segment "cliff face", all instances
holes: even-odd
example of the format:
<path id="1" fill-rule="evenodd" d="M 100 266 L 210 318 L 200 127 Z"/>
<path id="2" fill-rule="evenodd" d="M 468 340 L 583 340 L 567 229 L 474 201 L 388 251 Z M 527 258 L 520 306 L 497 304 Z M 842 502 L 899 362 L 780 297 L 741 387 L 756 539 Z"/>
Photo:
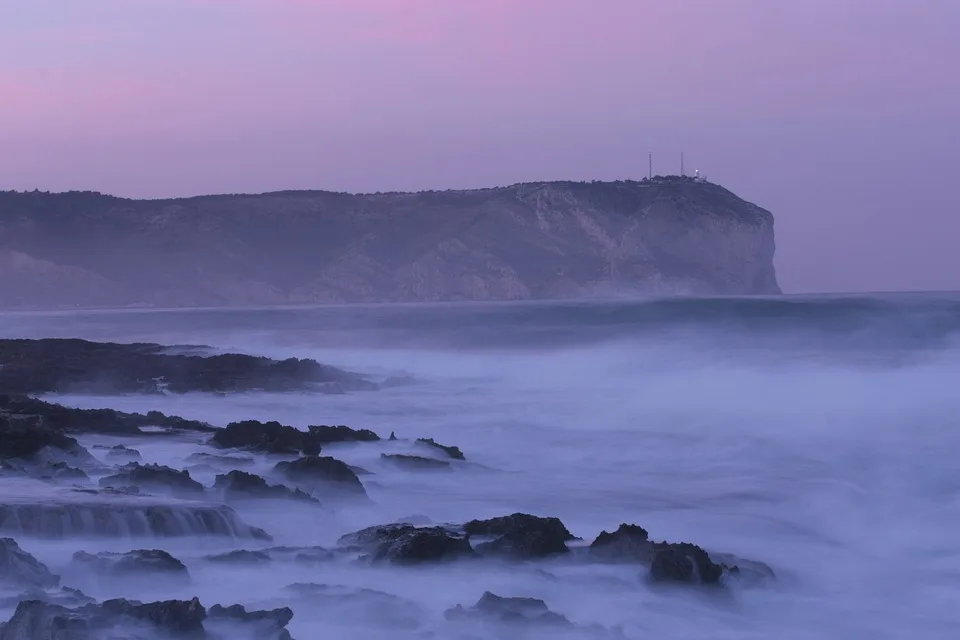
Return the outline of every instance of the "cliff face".
<path id="1" fill-rule="evenodd" d="M 663 293 L 746 294 L 779 293 L 773 265 L 774 237 L 772 214 L 718 186 L 677 177 L 649 182 L 583 183 L 530 183 L 486 190 L 356 195 L 321 192 L 282 192 L 259 195 L 227 195 L 168 200 L 127 200 L 89 192 L 57 194 L 0 192 L 0 308 L 123 305 L 221 305 L 393 301 L 502 300 L 645 292 Z"/>

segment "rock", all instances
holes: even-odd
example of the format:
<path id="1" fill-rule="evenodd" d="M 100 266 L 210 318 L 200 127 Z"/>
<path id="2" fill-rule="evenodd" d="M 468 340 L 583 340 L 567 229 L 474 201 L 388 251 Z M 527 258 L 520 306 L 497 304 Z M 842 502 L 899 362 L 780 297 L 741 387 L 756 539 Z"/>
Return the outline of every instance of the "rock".
<path id="1" fill-rule="evenodd" d="M 271 558 L 269 554 L 264 551 L 250 550 L 244 550 L 242 549 L 214 555 L 206 556 L 205 560 L 220 564 L 252 565 L 265 564 L 271 562 Z"/>
<path id="2" fill-rule="evenodd" d="M 46 426 L 40 417 L 32 415 L 9 414 L 2 411 L 3 396 L 0 396 L 0 459 L 30 462 L 65 461 L 78 461 L 95 464 L 95 459 L 73 438 L 56 429 Z"/>
<path id="3" fill-rule="evenodd" d="M 458 532 L 442 527 L 418 527 L 406 524 L 393 524 L 370 527 L 341 537 L 337 544 L 345 547 L 368 551 L 364 558 L 372 562 L 386 562 L 398 564 L 413 564 L 445 562 L 474 556 L 474 552 L 467 538 Z"/>
<path id="4" fill-rule="evenodd" d="M 405 470 L 414 471 L 449 471 L 453 469 L 450 462 L 418 456 L 399 454 L 381 454 L 381 459 L 392 464 L 397 467 Z"/>
<path id="5" fill-rule="evenodd" d="M 77 339 L 0 339 L 0 388 L 12 394 L 79 393 L 157 393 L 273 391 L 324 391 L 324 385 L 333 383 L 341 390 L 370 390 L 378 387 L 362 376 L 306 359 L 291 358 L 280 361 L 250 355 L 234 354 L 202 355 L 200 349 L 191 354 L 172 352 L 162 345 L 141 343 L 135 344 L 100 343 Z"/>
<path id="6" fill-rule="evenodd" d="M 214 433 L 211 443 L 222 448 L 241 448 L 275 454 L 299 454 L 303 447 L 304 433 L 295 428 L 272 421 L 266 423 L 254 420 L 248 420 L 232 423 Z"/>
<path id="7" fill-rule="evenodd" d="M 671 543 L 661 542 L 654 544 L 654 555 L 650 565 L 649 578 L 656 583 L 666 583 L 718 585 L 725 570 L 721 565 L 714 563 L 704 549 L 689 543 Z"/>
<path id="8" fill-rule="evenodd" d="M 614 533 L 602 531 L 589 547 L 590 556 L 596 559 L 615 562 L 640 562 L 648 565 L 652 560 L 654 553 L 653 545 L 648 538 L 648 532 L 641 526 L 623 523 Z"/>
<path id="9" fill-rule="evenodd" d="M 390 441 L 397 441 L 398 439 L 395 434 L 392 430 L 388 439 Z"/>
<path id="10" fill-rule="evenodd" d="M 155 464 L 142 465 L 138 463 L 131 463 L 121 468 L 118 473 L 102 478 L 98 483 L 103 487 L 117 487 L 134 486 L 146 491 L 162 492 L 185 497 L 195 497 L 202 496 L 204 492 L 203 485 L 192 479 L 188 471 L 179 471 L 166 466 Z"/>
<path id="11" fill-rule="evenodd" d="M 355 429 L 342 425 L 334 426 L 318 425 L 308 427 L 307 435 L 308 439 L 319 445 L 323 445 L 336 443 L 357 442 L 371 442 L 380 441 L 381 438 L 375 432 L 365 429 Z"/>
<path id="12" fill-rule="evenodd" d="M 137 461 L 141 460 L 142 456 L 138 450 L 121 445 L 116 445 L 107 449 L 106 457 L 112 460 Z"/>
<path id="13" fill-rule="evenodd" d="M 559 519 L 552 517 L 545 518 L 519 513 L 486 520 L 473 520 L 464 525 L 465 532 L 470 536 L 492 537 L 494 540 L 476 545 L 476 551 L 484 555 L 494 555 L 514 558 L 529 559 L 546 557 L 552 555 L 569 553 L 565 542 L 575 539 Z"/>
<path id="14" fill-rule="evenodd" d="M 127 640 L 153 638 L 207 640 L 292 640 L 284 627 L 293 618 L 293 613 L 288 607 L 270 611 L 249 611 L 238 605 L 226 607 L 215 605 L 208 612 L 198 599 L 188 600 L 174 600 L 146 603 L 122 599 L 107 600 L 100 604 L 91 604 L 70 608 L 37 600 L 21 601 L 11 619 L 0 628 L 0 640 Z"/>
<path id="15" fill-rule="evenodd" d="M 735 579 L 742 584 L 751 585 L 757 585 L 766 583 L 776 578 L 776 574 L 769 565 L 763 562 L 741 558 L 732 554 L 724 553 L 708 552 L 712 561 L 722 566 L 725 571 L 725 576 Z"/>
<path id="16" fill-rule="evenodd" d="M 139 549 L 123 553 L 103 552 L 92 554 L 82 551 L 75 552 L 72 559 L 74 564 L 85 571 L 89 571 L 110 579 L 150 576 L 171 578 L 184 583 L 188 582 L 190 577 L 186 566 L 179 560 L 164 550 L 152 549 Z"/>
<path id="17" fill-rule="evenodd" d="M 212 440 L 213 445 L 225 448 L 241 448 L 261 451 L 274 454 L 301 454 L 309 456 L 319 455 L 324 445 L 334 443 L 379 441 L 379 436 L 370 430 L 358 430 L 345 426 L 310 426 L 306 432 L 275 421 L 265 422 L 248 420 L 228 424 L 225 428 L 217 431 Z"/>
<path id="18" fill-rule="evenodd" d="M 150 427 L 162 427 L 172 432 L 181 431 L 214 432 L 217 428 L 202 422 L 189 420 L 152 411 L 145 415 L 133 413 L 128 413 L 107 409 L 78 409 L 50 403 L 24 396 L 0 395 L 0 416 L 28 418 L 48 429 L 70 433 L 99 433 L 117 435 L 144 435 L 151 432 L 145 432 L 141 428 Z"/>
<path id="19" fill-rule="evenodd" d="M 446 446 L 436 442 L 436 441 L 431 438 L 417 438 L 416 443 L 430 447 L 442 451 L 451 458 L 458 460 L 465 460 L 465 457 L 462 451 L 456 446 Z"/>
<path id="20" fill-rule="evenodd" d="M 225 500 L 230 501 L 249 499 L 291 499 L 320 504 L 315 498 L 298 489 L 292 489 L 279 485 L 270 485 L 261 476 L 237 470 L 233 470 L 226 474 L 217 475 L 215 481 L 214 488 L 222 492 Z"/>
<path id="21" fill-rule="evenodd" d="M 0 584 L 10 587 L 37 589 L 43 589 L 55 587 L 60 584 L 60 578 L 54 574 L 41 562 L 33 556 L 22 549 L 13 538 L 0 538 Z"/>
<path id="22" fill-rule="evenodd" d="M 96 601 L 77 589 L 62 586 L 56 589 L 29 588 L 18 595 L 11 597 L 0 598 L 0 609 L 15 609 L 19 603 L 25 600 L 38 600 L 50 604 L 54 604 L 69 607 L 76 607 L 96 602 Z"/>
<path id="23" fill-rule="evenodd" d="M 288 606 L 271 610 L 258 610 L 248 611 L 241 605 L 237 604 L 226 607 L 219 605 L 213 605 L 208 611 L 207 622 L 204 626 L 211 631 L 216 631 L 219 635 L 233 638 L 238 632 L 258 640 L 291 640 L 291 636 L 285 627 L 293 618 L 293 612 Z"/>
<path id="24" fill-rule="evenodd" d="M 176 637 L 206 638 L 203 623 L 207 613 L 197 598 L 190 601 L 170 601 L 143 603 L 121 599 L 108 600 L 100 604 L 90 604 L 75 608 L 70 608 L 35 600 L 21 602 L 11 619 L 0 628 L 0 640 L 102 640 L 140 637 L 140 630 L 149 630 Z"/>
<path id="25" fill-rule="evenodd" d="M 73 467 L 64 462 L 57 462 L 48 464 L 41 468 L 37 475 L 41 479 L 48 479 L 61 481 L 80 482 L 89 482 L 89 477 L 83 470 Z"/>
<path id="26" fill-rule="evenodd" d="M 331 490 L 352 496 L 366 496 L 366 492 L 358 477 L 346 463 L 332 457 L 310 456 L 305 456 L 292 461 L 284 461 L 277 464 L 274 468 L 274 472 L 307 490 Z M 327 495 L 330 491 L 325 491 L 323 495 Z"/>
<path id="27" fill-rule="evenodd" d="M 488 591 L 484 593 L 476 604 L 469 608 L 458 606 L 445 612 L 445 618 L 449 620 L 477 619 L 494 622 L 515 624 L 520 623 L 534 624 L 562 628 L 573 628 L 573 624 L 564 616 L 551 612 L 544 601 L 537 599 L 525 597 L 500 597 Z"/>
<path id="28" fill-rule="evenodd" d="M 272 547 L 266 550 L 270 557 L 291 561 L 297 564 L 318 564 L 328 562 L 334 559 L 335 555 L 332 551 L 320 546 L 296 547 Z"/>

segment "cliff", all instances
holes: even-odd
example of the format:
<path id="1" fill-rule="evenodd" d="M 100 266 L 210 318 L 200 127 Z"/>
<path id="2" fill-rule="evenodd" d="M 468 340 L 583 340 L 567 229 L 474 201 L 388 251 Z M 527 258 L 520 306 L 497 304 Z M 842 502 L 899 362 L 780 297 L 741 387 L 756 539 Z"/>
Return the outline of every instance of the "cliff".
<path id="1" fill-rule="evenodd" d="M 339 302 L 532 299 L 627 293 L 779 294 L 773 265 L 774 235 L 772 214 L 717 185 L 674 177 L 641 182 L 531 183 L 481 190 L 357 195 L 314 191 L 280 192 L 257 195 L 225 195 L 163 200 L 130 200 L 89 192 L 0 192 L 0 308 L 128 305 L 205 306 Z"/>

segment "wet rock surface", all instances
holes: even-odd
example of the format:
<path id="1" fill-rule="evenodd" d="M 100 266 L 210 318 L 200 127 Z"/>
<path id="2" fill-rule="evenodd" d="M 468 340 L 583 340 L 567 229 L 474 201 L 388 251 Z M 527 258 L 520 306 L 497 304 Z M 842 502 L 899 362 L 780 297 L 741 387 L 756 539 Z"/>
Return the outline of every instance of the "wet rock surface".
<path id="1" fill-rule="evenodd" d="M 11 587 L 27 589 L 43 589 L 55 587 L 60 584 L 60 577 L 54 574 L 41 562 L 35 557 L 21 548 L 15 539 L 3 536 L 0 540 L 0 585 Z"/>
<path id="2" fill-rule="evenodd" d="M 404 470 L 413 471 L 451 471 L 452 467 L 451 463 L 447 461 L 433 459 L 420 456 L 401 454 L 381 454 L 381 460 L 391 465 Z"/>
<path id="3" fill-rule="evenodd" d="M 418 438 L 416 441 L 417 444 L 443 452 L 447 456 L 456 460 L 465 460 L 465 456 L 461 450 L 455 446 L 449 446 L 441 444 L 430 438 Z"/>
<path id="4" fill-rule="evenodd" d="M 415 564 L 444 562 L 474 556 L 474 551 L 467 537 L 457 531 L 441 527 L 419 527 L 407 524 L 394 524 L 372 527 L 341 537 L 337 544 L 345 547 L 364 551 L 363 559 L 374 563 L 383 562 L 398 564 Z"/>
<path id="5" fill-rule="evenodd" d="M 492 539 L 477 545 L 476 550 L 481 554 L 499 556 L 510 558 L 540 558 L 569 552 L 567 542 L 575 539 L 560 519 L 553 517 L 542 517 L 519 513 L 515 513 L 511 515 L 484 520 L 473 520 L 464 525 L 465 532 L 470 536 L 487 537 Z"/>
<path id="6" fill-rule="evenodd" d="M 75 567 L 110 579 L 153 576 L 173 579 L 180 582 L 189 582 L 189 573 L 186 566 L 179 560 L 166 551 L 157 549 L 137 549 L 125 553 L 103 552 L 93 554 L 82 551 L 75 552 L 71 560 Z"/>
<path id="7" fill-rule="evenodd" d="M 375 442 L 381 439 L 376 433 L 363 429 L 355 429 L 345 426 L 311 426 L 305 431 L 274 421 L 263 422 L 255 420 L 246 420 L 231 423 L 214 434 L 211 442 L 216 446 L 224 448 L 238 448 L 276 454 L 299 454 L 315 456 L 320 454 L 324 445 L 339 443 L 360 442 Z"/>
<path id="8" fill-rule="evenodd" d="M 359 498 L 366 497 L 366 492 L 356 473 L 344 462 L 335 458 L 327 456 L 305 456 L 295 460 L 279 462 L 274 468 L 274 473 L 293 483 L 300 489 L 320 494 L 321 499 L 332 494 L 336 494 Z"/>

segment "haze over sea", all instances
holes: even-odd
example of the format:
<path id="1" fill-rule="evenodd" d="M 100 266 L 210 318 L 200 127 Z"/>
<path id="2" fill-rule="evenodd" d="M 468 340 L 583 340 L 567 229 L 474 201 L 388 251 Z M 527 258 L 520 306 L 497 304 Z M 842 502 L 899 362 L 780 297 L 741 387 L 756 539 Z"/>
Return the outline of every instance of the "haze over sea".
<path id="1" fill-rule="evenodd" d="M 620 626 L 628 639 L 953 638 L 960 623 L 960 428 L 960 293 L 825 297 L 355 306 L 229 310 L 131 310 L 0 314 L 0 335 L 209 345 L 218 349 L 280 357 L 308 357 L 383 379 L 406 380 L 381 390 L 338 395 L 274 394 L 89 397 L 59 396 L 47 399 L 75 406 L 161 411 L 222 425 L 241 419 L 275 420 L 303 428 L 311 424 L 343 424 L 404 437 L 430 437 L 462 448 L 472 466 L 447 474 L 411 474 L 378 466 L 383 444 L 337 448 L 333 455 L 377 473 L 363 478 L 374 505 L 339 509 L 324 517 L 289 507 L 238 510 L 246 521 L 269 530 L 277 544 L 327 544 L 360 527 L 416 515 L 444 523 L 523 512 L 560 517 L 574 534 L 588 539 L 623 522 L 643 525 L 654 539 L 681 540 L 766 563 L 778 574 L 771 584 L 732 586 L 729 597 L 648 587 L 636 566 L 542 564 L 516 567 L 375 568 L 355 565 L 241 569 L 195 563 L 213 544 L 204 539 L 165 540 L 161 545 L 189 565 L 195 584 L 158 591 L 150 586 L 83 585 L 90 596 L 157 598 L 200 596 L 201 600 L 292 607 L 296 615 L 288 627 L 295 638 L 423 638 L 454 604 L 473 604 L 483 592 L 540 598 L 576 623 Z M 285 584 L 312 582 L 376 589 L 415 602 L 400 619 L 305 607 L 283 596 Z M 147 460 L 182 468 L 196 445 L 186 440 L 147 439 L 133 443 Z M 64 564 L 78 544 L 19 538 L 20 545 L 55 568 Z M 110 541 L 85 544 L 87 550 L 149 548 L 150 543 Z M 209 486 L 213 476 L 193 475 Z"/>

